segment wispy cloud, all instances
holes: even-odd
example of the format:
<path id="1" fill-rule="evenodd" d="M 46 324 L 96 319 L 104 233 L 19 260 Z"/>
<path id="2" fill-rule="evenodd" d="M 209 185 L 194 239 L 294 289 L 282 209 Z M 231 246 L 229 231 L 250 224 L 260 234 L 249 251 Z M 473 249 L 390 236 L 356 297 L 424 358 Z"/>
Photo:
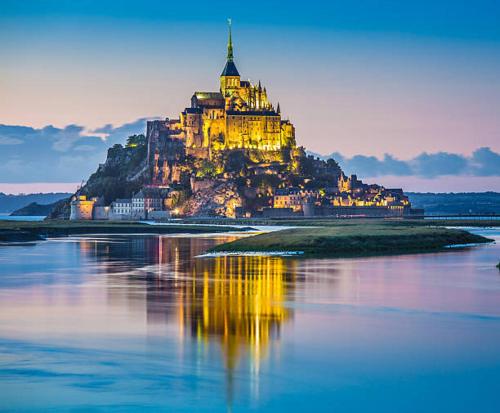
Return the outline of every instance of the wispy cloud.
<path id="1" fill-rule="evenodd" d="M 51 125 L 41 128 L 35 128 L 17 125 L 0 125 L 0 182 L 15 183 L 38 182 L 77 182 L 88 177 L 97 168 L 98 164 L 105 160 L 107 149 L 117 143 L 124 143 L 129 135 L 145 132 L 146 117 L 126 124 L 115 126 L 109 124 L 95 130 L 89 131 L 81 125 L 72 124 L 62 128 L 58 128 Z"/>
<path id="2" fill-rule="evenodd" d="M 107 149 L 117 143 L 124 143 L 131 134 L 144 133 L 147 118 L 141 118 L 132 122 L 115 126 L 108 124 L 93 130 L 88 130 L 83 126 L 74 124 L 61 128 L 50 126 L 39 128 L 15 125 L 0 125 L 0 183 L 59 182 L 78 182 L 86 178 L 105 160 Z M 358 155 L 347 157 L 337 152 L 328 155 L 337 160 L 347 174 L 355 173 L 362 178 L 389 176 L 404 177 L 435 178 L 443 176 L 500 177 L 500 154 L 487 147 L 480 147 L 469 156 L 450 152 L 422 153 L 412 159 L 402 160 L 388 153 L 381 158 L 365 155 Z"/>
<path id="3" fill-rule="evenodd" d="M 500 176 L 500 154 L 487 147 L 483 147 L 474 151 L 471 156 L 447 152 L 428 153 L 424 152 L 410 160 L 401 160 L 388 153 L 381 159 L 374 156 L 356 155 L 352 157 L 346 157 L 336 151 L 329 156 L 313 155 L 325 158 L 332 157 L 337 160 L 346 173 L 354 173 L 361 177 L 394 176 L 412 176 L 428 178 L 434 178 L 447 175 L 466 176 Z"/>
<path id="4" fill-rule="evenodd" d="M 20 139 L 8 137 L 0 136 L 0 145 L 16 145 L 21 144 L 24 142 Z"/>

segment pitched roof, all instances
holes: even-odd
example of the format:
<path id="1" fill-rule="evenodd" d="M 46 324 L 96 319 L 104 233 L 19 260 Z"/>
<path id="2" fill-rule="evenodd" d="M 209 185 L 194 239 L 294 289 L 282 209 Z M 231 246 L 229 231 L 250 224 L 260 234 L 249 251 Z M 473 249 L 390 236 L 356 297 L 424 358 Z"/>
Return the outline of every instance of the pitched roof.
<path id="1" fill-rule="evenodd" d="M 293 195 L 298 194 L 300 193 L 300 189 L 293 187 L 289 187 L 291 188 L 276 189 L 275 194 L 276 195 L 282 195 L 280 196 L 287 195 Z"/>
<path id="2" fill-rule="evenodd" d="M 279 114 L 274 111 L 270 110 L 260 110 L 246 111 L 242 111 L 228 110 L 227 115 L 251 116 L 280 116 Z"/>
<path id="3" fill-rule="evenodd" d="M 221 72 L 221 76 L 240 76 L 238 71 L 234 63 L 234 61 L 228 59 L 222 73 Z"/>
<path id="4" fill-rule="evenodd" d="M 193 94 L 197 97 L 196 98 L 201 100 L 208 99 L 224 99 L 222 93 L 218 92 L 209 92 L 197 91 Z"/>
<path id="5" fill-rule="evenodd" d="M 132 196 L 133 199 L 144 198 L 152 198 L 161 199 L 164 191 L 163 190 L 159 188 L 149 187 L 143 187 L 141 190 Z"/>
<path id="6" fill-rule="evenodd" d="M 203 110 L 200 108 L 186 108 L 184 112 L 186 113 L 195 114 L 199 114 L 203 113 Z"/>

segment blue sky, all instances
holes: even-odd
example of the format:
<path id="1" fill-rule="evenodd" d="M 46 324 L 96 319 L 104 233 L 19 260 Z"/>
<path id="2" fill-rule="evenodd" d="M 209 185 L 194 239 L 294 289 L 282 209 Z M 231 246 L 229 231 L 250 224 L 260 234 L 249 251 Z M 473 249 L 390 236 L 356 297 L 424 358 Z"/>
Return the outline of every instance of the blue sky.
<path id="1" fill-rule="evenodd" d="M 321 1 L 316 0 L 304 1 L 278 1 L 274 0 L 245 2 L 230 2 L 217 0 L 207 1 L 192 0 L 188 3 L 159 0 L 148 0 L 140 2 L 133 0 L 110 1 L 106 0 L 22 0 L 3 0 L 1 5 L 2 21 L 13 22 L 32 19 L 42 25 L 48 21 L 62 20 L 95 23 L 103 18 L 111 27 L 127 20 L 132 21 L 140 25 L 148 25 L 156 23 L 195 24 L 210 26 L 218 26 L 220 22 L 230 16 L 241 25 L 258 26 L 268 26 L 282 30 L 315 29 L 336 32 L 342 31 L 392 34 L 397 36 L 409 34 L 423 36 L 471 41 L 481 40 L 498 42 L 500 38 L 499 18 L 500 6 L 497 0 L 477 0 L 473 2 L 465 0 L 452 0 L 407 2 L 396 0 Z"/>
<path id="2" fill-rule="evenodd" d="M 148 117 L 175 117 L 187 105 L 193 90 L 215 90 L 218 86 L 218 76 L 224 64 L 227 17 L 233 18 L 236 63 L 243 77 L 263 81 L 273 102 L 280 101 L 283 112 L 296 124 L 298 142 L 318 154 L 341 153 L 344 159 L 373 155 L 383 162 L 385 154 L 408 162 L 423 154 L 452 153 L 470 160 L 479 148 L 489 148 L 494 153 L 500 152 L 500 2 L 488 0 L 470 1 L 323 1 L 253 2 L 191 1 L 187 3 L 163 1 L 2 1 L 0 5 L 0 123 L 9 128 L 11 135 L 0 135 L 0 161 L 13 165 L 24 157 L 30 158 L 33 146 L 13 142 L 29 142 L 29 135 L 11 137 L 14 126 L 44 130 L 49 124 L 67 134 L 66 152 L 56 151 L 49 145 L 39 145 L 38 156 L 45 147 L 47 159 L 66 159 L 71 156 L 75 127 L 80 128 L 80 139 L 88 139 L 87 147 L 93 146 L 93 132 L 108 123 L 118 129 Z M 500 189 L 494 178 L 477 178 L 466 168 L 459 171 L 459 187 Z M 82 162 L 79 172 L 82 176 L 93 170 L 105 155 L 106 142 Z M 76 182 L 77 171 L 60 169 L 45 177 L 51 182 Z M 454 189 L 451 178 L 416 183 L 399 177 L 402 184 Z M 19 172 L 4 169 L 0 174 L 0 185 L 19 182 Z M 22 181 L 33 182 L 37 177 L 25 173 Z M 371 173 L 383 182 L 378 169 Z"/>

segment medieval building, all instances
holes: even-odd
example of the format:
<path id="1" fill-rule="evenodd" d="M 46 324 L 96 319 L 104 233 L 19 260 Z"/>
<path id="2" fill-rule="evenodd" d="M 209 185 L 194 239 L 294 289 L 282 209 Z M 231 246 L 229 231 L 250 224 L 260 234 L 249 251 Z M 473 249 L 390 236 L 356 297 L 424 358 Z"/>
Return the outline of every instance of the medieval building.
<path id="1" fill-rule="evenodd" d="M 220 76 L 220 89 L 216 92 L 195 92 L 191 99 L 191 106 L 185 109 L 177 119 L 170 119 L 150 121 L 147 126 L 148 150 L 148 159 L 152 173 L 152 184 L 158 184 L 178 181 L 180 171 L 174 166 L 184 157 L 190 155 L 196 158 L 211 159 L 222 151 L 242 149 L 259 151 L 270 160 L 276 159 L 280 151 L 296 148 L 294 125 L 281 117 L 279 102 L 275 108 L 269 101 L 266 88 L 260 83 L 252 84 L 246 80 L 242 80 L 234 61 L 231 25 L 229 25 L 229 32 L 226 64 Z"/>
<path id="2" fill-rule="evenodd" d="M 71 219 L 166 219 L 172 216 L 281 217 L 300 216 L 308 217 L 317 216 L 343 217 L 362 216 L 390 217 L 414 215 L 409 199 L 401 189 L 390 189 L 374 184 L 365 184 L 354 175 L 346 176 L 334 158 L 325 160 L 307 154 L 305 148 L 296 146 L 294 125 L 282 118 L 279 103 L 274 107 L 260 81 L 256 84 L 242 80 L 234 60 L 231 24 L 229 26 L 226 63 L 220 76 L 219 91 L 197 91 L 192 95 L 190 107 L 184 109 L 178 119 L 153 120 L 147 123 L 146 141 L 142 135 L 129 137 L 126 148 L 116 145 L 108 151 L 108 159 L 93 176 L 93 186 L 100 189 L 110 178 L 129 189 L 120 191 L 113 188 L 104 193 L 95 194 L 95 190 L 86 188 L 85 192 L 78 193 L 71 203 Z M 101 205 L 99 200 L 85 197 L 93 195 L 114 201 L 110 207 Z M 128 199 L 115 199 L 118 194 Z M 123 171 L 117 167 L 123 163 Z"/>

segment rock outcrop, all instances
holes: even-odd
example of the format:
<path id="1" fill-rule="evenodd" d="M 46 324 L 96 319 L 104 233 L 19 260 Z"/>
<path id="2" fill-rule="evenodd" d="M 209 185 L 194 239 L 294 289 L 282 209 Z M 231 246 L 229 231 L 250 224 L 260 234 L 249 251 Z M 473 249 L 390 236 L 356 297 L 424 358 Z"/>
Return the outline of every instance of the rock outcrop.
<path id="1" fill-rule="evenodd" d="M 90 176 L 88 180 L 74 195 L 85 195 L 89 198 L 96 197 L 102 197 L 105 204 L 109 204 L 114 200 L 118 198 L 130 198 L 131 194 L 138 191 L 148 180 L 146 156 L 146 146 L 144 142 L 143 144 L 129 145 L 124 146 L 117 144 L 108 150 L 106 162 L 98 166 L 97 171 Z M 48 216 L 49 219 L 69 219 L 70 211 L 69 199 L 64 202 L 57 204 Z"/>
<path id="2" fill-rule="evenodd" d="M 234 182 L 216 182 L 213 186 L 204 188 L 193 193 L 184 205 L 181 212 L 185 215 L 192 216 L 218 216 L 235 217 L 235 208 L 242 205 L 242 199 Z"/>

